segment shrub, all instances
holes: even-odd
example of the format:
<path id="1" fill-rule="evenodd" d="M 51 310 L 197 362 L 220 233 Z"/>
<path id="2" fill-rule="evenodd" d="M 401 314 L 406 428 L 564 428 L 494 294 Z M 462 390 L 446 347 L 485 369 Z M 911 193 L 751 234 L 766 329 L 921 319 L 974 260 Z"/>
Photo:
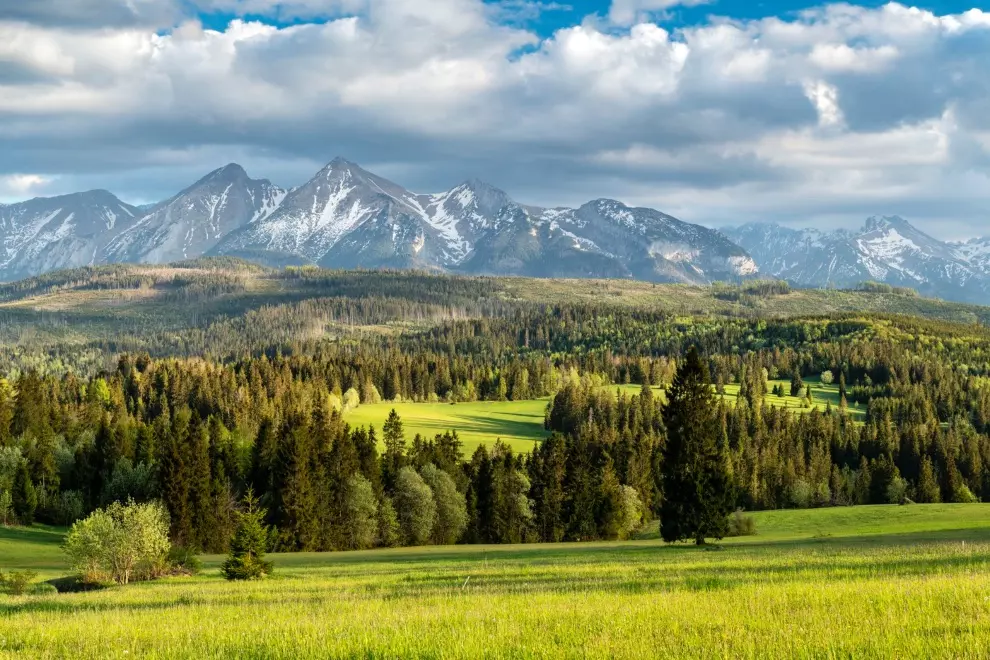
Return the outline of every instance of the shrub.
<path id="1" fill-rule="evenodd" d="M 41 596 L 59 594 L 58 589 L 54 585 L 47 583 L 34 584 L 30 591 L 31 594 Z"/>
<path id="2" fill-rule="evenodd" d="M 756 529 L 755 520 L 752 516 L 744 514 L 743 509 L 737 509 L 729 518 L 729 527 L 728 536 L 732 537 L 751 536 L 756 535 Z"/>
<path id="3" fill-rule="evenodd" d="M 813 495 L 813 490 L 810 484 L 804 479 L 799 478 L 791 485 L 789 495 L 790 503 L 797 508 L 807 508 L 811 506 Z"/>
<path id="4" fill-rule="evenodd" d="M 131 502 L 127 504 L 116 503 L 96 511 L 87 518 L 75 523 L 68 534 L 63 547 L 74 569 L 79 571 L 84 582 L 93 583 L 114 582 L 118 584 L 126 584 L 133 580 L 153 579 L 164 574 L 168 566 L 167 558 L 170 550 L 168 513 L 160 503 L 138 504 Z"/>
<path id="5" fill-rule="evenodd" d="M 953 498 L 953 502 L 958 503 L 977 503 L 979 500 L 966 485 L 960 485 L 955 491 Z"/>
<path id="6" fill-rule="evenodd" d="M 10 595 L 18 596 L 27 593 L 32 582 L 37 577 L 37 573 L 29 570 L 17 571 L 5 574 L 0 573 L 0 584 L 2 584 L 4 591 Z"/>
<path id="7" fill-rule="evenodd" d="M 259 507 L 253 492 L 249 491 L 244 500 L 244 509 L 237 513 L 238 525 L 231 543 L 230 553 L 221 568 L 221 572 L 227 580 L 248 580 L 261 579 L 273 572 L 273 563 L 264 560 L 269 540 L 269 532 L 262 523 L 267 511 Z"/>
<path id="8" fill-rule="evenodd" d="M 640 497 L 637 490 L 633 487 L 626 485 L 621 485 L 621 504 L 620 527 L 619 532 L 621 538 L 628 538 L 639 528 L 642 523 L 644 508 Z"/>
<path id="9" fill-rule="evenodd" d="M 186 575 L 198 575 L 202 570 L 202 563 L 195 551 L 187 547 L 173 547 L 168 554 L 168 562 L 173 572 Z"/>

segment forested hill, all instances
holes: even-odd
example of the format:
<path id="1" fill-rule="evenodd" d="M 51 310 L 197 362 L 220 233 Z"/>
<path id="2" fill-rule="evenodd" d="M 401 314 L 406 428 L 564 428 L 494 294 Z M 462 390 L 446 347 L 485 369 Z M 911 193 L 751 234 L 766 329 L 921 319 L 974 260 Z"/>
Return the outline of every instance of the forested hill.
<path id="1" fill-rule="evenodd" d="M 0 288 L 0 515 L 20 521 L 65 524 L 114 501 L 162 500 L 169 512 L 173 540 L 187 547 L 224 552 L 230 540 L 237 501 L 252 491 L 267 509 L 273 547 L 286 550 L 325 550 L 411 543 L 559 541 L 625 537 L 645 519 L 686 520 L 665 512 L 685 451 L 700 448 L 719 486 L 709 533 L 721 536 L 729 510 L 913 501 L 970 501 L 990 498 L 990 330 L 984 308 L 947 304 L 880 287 L 855 292 L 795 291 L 776 281 L 695 289 L 623 282 L 456 278 L 411 272 L 337 272 L 308 269 L 267 270 L 233 261 L 202 261 L 165 267 L 112 267 L 59 273 Z M 520 401 L 545 408 L 544 438 L 521 452 L 495 440 L 514 423 L 504 423 L 469 455 L 457 434 L 459 422 L 435 411 L 482 403 L 511 407 Z M 433 410 L 437 418 L 425 433 L 406 431 L 398 414 L 352 425 L 358 411 L 384 403 Z M 421 509 L 427 524 L 414 526 L 407 513 Z M 702 442 L 684 437 L 684 429 L 698 429 Z"/>
<path id="2" fill-rule="evenodd" d="M 158 357 L 201 355 L 227 358 L 266 351 L 299 352 L 303 344 L 343 338 L 405 334 L 445 323 L 471 319 L 511 319 L 555 310 L 601 318 L 616 313 L 650 314 L 652 319 L 721 318 L 733 320 L 910 316 L 968 326 L 990 324 L 990 308 L 939 301 L 882 286 L 852 291 L 791 289 L 784 284 L 763 282 L 705 287 L 654 284 L 622 280 L 560 280 L 451 276 L 405 271 L 333 271 L 310 268 L 268 269 L 235 259 L 213 258 L 162 266 L 113 265 L 61 271 L 0 286 L 0 366 L 6 371 L 33 368 L 43 372 L 93 373 L 112 366 L 118 354 L 146 352 Z"/>

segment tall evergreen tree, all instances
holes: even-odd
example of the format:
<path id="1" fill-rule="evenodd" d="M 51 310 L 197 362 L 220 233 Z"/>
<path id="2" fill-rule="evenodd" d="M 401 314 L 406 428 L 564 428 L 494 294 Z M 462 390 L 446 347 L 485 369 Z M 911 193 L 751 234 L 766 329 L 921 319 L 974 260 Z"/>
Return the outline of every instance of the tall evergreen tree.
<path id="1" fill-rule="evenodd" d="M 727 458 L 718 441 L 719 427 L 716 401 L 711 387 L 707 366 L 703 364 L 696 348 L 692 347 L 674 378 L 663 413 L 667 436 L 663 454 L 662 477 L 661 535 L 666 542 L 692 539 L 701 546 L 707 538 L 721 539 L 727 533 L 728 517 L 734 503 Z"/>

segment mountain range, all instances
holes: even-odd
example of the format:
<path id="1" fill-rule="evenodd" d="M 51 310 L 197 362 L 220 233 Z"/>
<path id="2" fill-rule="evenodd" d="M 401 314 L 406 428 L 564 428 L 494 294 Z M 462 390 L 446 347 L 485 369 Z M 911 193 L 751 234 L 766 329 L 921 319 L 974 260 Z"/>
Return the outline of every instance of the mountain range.
<path id="1" fill-rule="evenodd" d="M 658 282 L 705 283 L 767 277 L 784 279 L 799 287 L 852 287 L 866 280 L 913 288 L 926 295 L 977 303 L 990 302 L 990 238 L 948 244 L 925 234 L 899 217 L 872 217 L 860 231 L 796 229 L 761 222 L 720 231 L 684 222 L 656 210 L 629 207 L 615 200 L 599 199 L 575 208 L 543 208 L 519 204 L 502 191 L 479 180 L 469 180 L 443 193 L 417 194 L 338 157 L 302 186 L 286 191 L 266 180 L 254 180 L 236 163 L 218 169 L 162 203 L 140 207 L 130 206 L 106 191 L 99 190 L 0 206 L 0 279 L 10 281 L 61 268 L 108 263 L 164 263 L 206 256 L 236 256 L 272 265 L 313 264 L 333 268 L 413 268 L 457 273 L 558 277 L 632 278 Z"/>

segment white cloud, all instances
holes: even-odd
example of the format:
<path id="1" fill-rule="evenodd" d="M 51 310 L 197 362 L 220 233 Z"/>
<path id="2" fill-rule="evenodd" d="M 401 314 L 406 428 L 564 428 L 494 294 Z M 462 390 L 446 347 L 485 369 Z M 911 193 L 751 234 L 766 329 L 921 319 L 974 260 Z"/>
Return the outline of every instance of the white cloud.
<path id="1" fill-rule="evenodd" d="M 843 113 L 839 105 L 839 93 L 836 87 L 824 81 L 807 82 L 804 87 L 805 94 L 817 110 L 819 125 L 823 127 L 837 126 L 844 123 Z"/>
<path id="2" fill-rule="evenodd" d="M 617 25 L 624 26 L 632 25 L 638 22 L 648 21 L 653 17 L 679 6 L 693 6 L 709 4 L 715 0 L 613 0 L 609 10 L 609 20 Z"/>
<path id="3" fill-rule="evenodd" d="M 0 198 L 4 198 L 17 200 L 40 191 L 46 186 L 52 182 L 50 178 L 34 174 L 11 174 L 13 175 L 0 176 Z"/>
<path id="4" fill-rule="evenodd" d="M 524 28 L 498 21 L 491 5 L 477 0 L 356 0 L 273 2 L 266 0 L 198 0 L 204 8 L 265 16 L 322 11 L 326 20 L 283 28 L 241 19 L 216 32 L 178 18 L 163 32 L 133 12 L 95 28 L 67 10 L 58 21 L 9 16 L 0 0 L 0 177 L 28 171 L 55 182 L 35 182 L 29 192 L 106 187 L 134 200 L 164 197 L 216 166 L 234 159 L 289 186 L 339 153 L 421 189 L 439 189 L 472 175 L 487 178 L 524 202 L 557 204 L 610 195 L 712 224 L 762 218 L 806 223 L 843 216 L 853 224 L 872 212 L 902 213 L 914 219 L 963 217 L 990 204 L 990 141 L 990 23 L 990 15 L 977 10 L 947 17 L 894 4 L 875 9 L 833 4 L 787 20 L 717 21 L 670 32 L 649 22 L 625 27 L 588 20 L 543 39 Z M 667 2 L 615 3 L 617 13 L 663 10 Z"/>

